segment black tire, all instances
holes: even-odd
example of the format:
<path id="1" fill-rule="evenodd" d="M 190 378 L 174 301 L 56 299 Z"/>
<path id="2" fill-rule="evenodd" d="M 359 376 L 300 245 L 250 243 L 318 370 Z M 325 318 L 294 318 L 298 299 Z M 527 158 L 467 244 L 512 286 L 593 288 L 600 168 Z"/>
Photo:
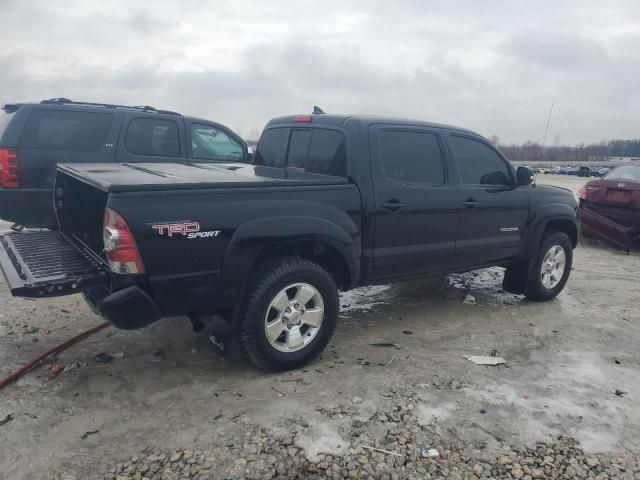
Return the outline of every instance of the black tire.
<path id="1" fill-rule="evenodd" d="M 534 301 L 546 301 L 555 298 L 564 288 L 571 272 L 573 253 L 571 242 L 569 238 L 565 233 L 559 232 L 547 232 L 544 235 L 537 253 L 533 259 L 529 269 L 526 289 L 524 293 L 527 298 Z M 551 248 L 556 245 L 561 247 L 564 251 L 565 255 L 565 266 L 564 271 L 560 280 L 553 288 L 546 288 L 543 284 L 541 274 L 544 258 Z"/>
<path id="2" fill-rule="evenodd" d="M 279 260 L 267 262 L 258 268 L 252 278 L 238 314 L 239 332 L 238 338 L 241 349 L 248 359 L 259 369 L 274 371 L 283 371 L 298 368 L 308 363 L 321 353 L 330 340 L 335 329 L 339 311 L 339 299 L 337 287 L 331 275 L 317 264 L 299 257 L 288 257 Z M 321 296 L 324 307 L 324 316 L 318 331 L 310 342 L 299 350 L 288 352 L 280 351 L 270 344 L 265 331 L 265 319 L 272 301 L 286 287 L 296 283 L 305 283 L 314 287 Z"/>

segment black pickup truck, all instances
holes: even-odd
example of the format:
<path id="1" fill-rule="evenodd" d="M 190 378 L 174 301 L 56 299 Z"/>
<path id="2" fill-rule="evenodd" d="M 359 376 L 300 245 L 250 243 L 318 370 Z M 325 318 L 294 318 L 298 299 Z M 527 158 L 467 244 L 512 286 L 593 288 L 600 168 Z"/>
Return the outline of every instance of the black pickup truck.
<path id="1" fill-rule="evenodd" d="M 327 344 L 335 328 L 339 309 L 338 290 L 418 276 L 466 271 L 494 265 L 506 267 L 504 288 L 534 300 L 554 299 L 567 283 L 578 236 L 575 197 L 566 189 L 532 184 L 533 173 L 524 166 L 516 171 L 500 152 L 481 136 L 464 129 L 425 122 L 379 117 L 324 115 L 296 115 L 270 120 L 262 135 L 253 164 L 213 163 L 59 164 L 54 197 L 59 231 L 10 233 L 1 238 L 0 264 L 14 296 L 43 297 L 82 292 L 91 307 L 119 328 L 136 329 L 164 317 L 188 315 L 195 322 L 212 315 L 223 318 L 248 357 L 258 367 L 274 370 L 295 368 L 313 359 Z"/>

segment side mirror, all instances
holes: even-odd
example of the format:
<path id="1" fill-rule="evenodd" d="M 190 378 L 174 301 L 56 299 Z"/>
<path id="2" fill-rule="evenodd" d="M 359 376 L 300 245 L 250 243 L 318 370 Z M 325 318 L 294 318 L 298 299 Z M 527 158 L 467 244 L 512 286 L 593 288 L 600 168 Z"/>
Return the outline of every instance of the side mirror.
<path id="1" fill-rule="evenodd" d="M 521 166 L 517 168 L 516 176 L 517 178 L 517 184 L 520 186 L 528 185 L 533 182 L 534 174 L 528 167 Z"/>

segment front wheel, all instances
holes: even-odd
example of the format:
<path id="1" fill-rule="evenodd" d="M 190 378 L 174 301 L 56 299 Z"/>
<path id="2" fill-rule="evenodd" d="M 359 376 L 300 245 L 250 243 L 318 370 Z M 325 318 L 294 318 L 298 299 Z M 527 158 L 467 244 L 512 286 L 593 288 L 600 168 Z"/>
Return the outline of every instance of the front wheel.
<path id="1" fill-rule="evenodd" d="M 524 293 L 527 298 L 536 301 L 545 301 L 556 297 L 563 289 L 569 277 L 572 266 L 573 249 L 569 237 L 563 232 L 549 232 L 544 236 L 539 249 L 530 267 L 527 287 Z"/>
<path id="2" fill-rule="evenodd" d="M 336 326 L 339 309 L 339 299 L 336 285 L 332 277 L 323 268 L 308 260 L 296 257 L 291 257 L 262 265 L 254 275 L 239 311 L 239 342 L 242 350 L 254 365 L 264 370 L 281 371 L 297 368 L 314 359 L 327 345 Z"/>

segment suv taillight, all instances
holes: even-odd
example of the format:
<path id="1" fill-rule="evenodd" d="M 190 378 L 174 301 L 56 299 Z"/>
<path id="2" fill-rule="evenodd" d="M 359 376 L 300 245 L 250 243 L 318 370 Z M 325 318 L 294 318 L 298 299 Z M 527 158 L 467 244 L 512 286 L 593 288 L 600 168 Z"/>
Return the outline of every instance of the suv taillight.
<path id="1" fill-rule="evenodd" d="M 124 219 L 116 212 L 109 208 L 105 208 L 105 212 L 103 226 L 103 242 L 110 268 L 114 273 L 125 274 L 140 274 L 145 273 L 144 266 L 132 232 Z"/>
<path id="2" fill-rule="evenodd" d="M 11 188 L 19 187 L 18 176 L 17 154 L 14 149 L 1 148 L 0 151 L 0 187 Z"/>

